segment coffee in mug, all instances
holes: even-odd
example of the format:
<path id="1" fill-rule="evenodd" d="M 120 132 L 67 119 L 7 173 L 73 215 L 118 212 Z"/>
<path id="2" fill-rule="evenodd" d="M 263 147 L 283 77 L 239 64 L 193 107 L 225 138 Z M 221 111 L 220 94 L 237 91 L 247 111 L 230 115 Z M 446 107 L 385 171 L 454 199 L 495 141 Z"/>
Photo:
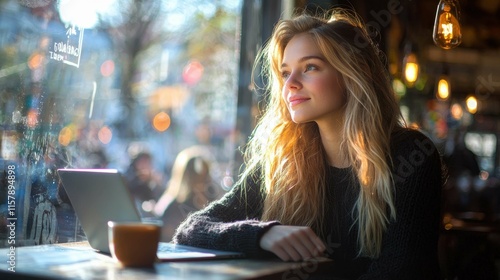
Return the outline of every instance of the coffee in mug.
<path id="1" fill-rule="evenodd" d="M 161 226 L 157 224 L 138 222 L 122 222 L 108 221 L 109 245 L 112 257 L 124 266 L 131 267 L 140 267 L 153 266 L 153 265 L 157 258 L 157 252 L 161 231 Z"/>

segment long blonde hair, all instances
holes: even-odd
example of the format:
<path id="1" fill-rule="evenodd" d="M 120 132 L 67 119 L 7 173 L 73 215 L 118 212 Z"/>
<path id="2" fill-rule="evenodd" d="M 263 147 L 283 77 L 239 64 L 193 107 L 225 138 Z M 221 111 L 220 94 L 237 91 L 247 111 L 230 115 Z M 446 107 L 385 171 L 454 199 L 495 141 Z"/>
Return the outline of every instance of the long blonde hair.
<path id="1" fill-rule="evenodd" d="M 211 169 L 211 157 L 208 151 L 204 148 L 200 146 L 192 146 L 181 151 L 177 156 L 172 167 L 172 176 L 169 181 L 166 189 L 156 204 L 154 211 L 160 217 L 170 204 L 175 200 L 179 203 L 183 204 L 187 203 L 198 209 L 205 207 L 208 202 L 216 198 L 217 194 L 211 188 L 212 178 L 210 173 Z"/>
<path id="2" fill-rule="evenodd" d="M 270 40 L 262 49 L 256 61 L 263 61 L 263 74 L 269 82 L 266 86 L 268 96 L 265 110 L 258 122 L 245 150 L 245 169 L 240 178 L 240 183 L 244 184 L 246 177 L 259 174 L 265 199 L 262 220 L 279 220 L 282 224 L 310 226 L 321 235 L 325 204 L 325 183 L 327 160 L 316 122 L 298 124 L 293 122 L 281 95 L 283 84 L 280 72 L 284 49 L 293 36 L 302 33 L 309 33 L 325 58 L 341 74 L 346 90 L 346 99 L 343 132 L 343 148 L 361 187 L 353 212 L 358 230 L 359 255 L 375 258 L 380 254 L 382 236 L 391 218 L 396 219 L 396 213 L 393 198 L 393 184 L 390 165 L 390 149 L 389 144 L 391 132 L 403 126 L 400 111 L 392 89 L 389 77 L 382 62 L 380 52 L 373 42 L 359 17 L 353 12 L 341 9 L 334 9 L 322 16 L 314 16 L 303 13 L 289 20 L 281 20 L 276 26 Z"/>

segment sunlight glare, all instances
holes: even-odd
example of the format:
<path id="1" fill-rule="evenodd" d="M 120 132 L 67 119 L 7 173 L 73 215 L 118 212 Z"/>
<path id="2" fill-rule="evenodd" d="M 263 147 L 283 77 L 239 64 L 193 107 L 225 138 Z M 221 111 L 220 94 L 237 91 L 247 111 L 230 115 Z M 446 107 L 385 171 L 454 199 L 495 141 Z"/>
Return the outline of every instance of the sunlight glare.
<path id="1" fill-rule="evenodd" d="M 107 10 L 114 4 L 115 0 L 86 1 L 84 0 L 59 0 L 59 8 L 61 19 L 64 23 L 73 24 L 80 27 L 85 28 L 93 28 L 97 24 L 98 20 L 98 14 Z"/>

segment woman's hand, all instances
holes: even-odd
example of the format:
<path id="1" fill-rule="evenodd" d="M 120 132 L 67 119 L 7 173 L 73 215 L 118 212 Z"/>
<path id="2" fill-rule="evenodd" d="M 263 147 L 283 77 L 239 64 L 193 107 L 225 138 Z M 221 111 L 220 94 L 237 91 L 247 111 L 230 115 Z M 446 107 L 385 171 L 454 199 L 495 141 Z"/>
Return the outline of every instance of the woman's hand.
<path id="1" fill-rule="evenodd" d="M 299 261 L 304 260 L 322 255 L 326 248 L 324 244 L 318 236 L 314 233 L 312 229 L 308 227 L 298 226 L 277 225 L 272 227 L 260 238 L 260 247 L 275 254 L 284 261 Z"/>

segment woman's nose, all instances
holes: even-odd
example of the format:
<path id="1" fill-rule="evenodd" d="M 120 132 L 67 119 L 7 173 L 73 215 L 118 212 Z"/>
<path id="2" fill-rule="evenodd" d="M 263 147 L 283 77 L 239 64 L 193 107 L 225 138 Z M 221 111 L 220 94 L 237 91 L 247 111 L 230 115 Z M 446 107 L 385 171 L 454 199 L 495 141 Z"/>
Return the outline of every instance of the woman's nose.
<path id="1" fill-rule="evenodd" d="M 293 73 L 286 79 L 285 83 L 285 87 L 289 89 L 298 89 L 301 87 L 301 83 L 299 77 L 297 76 L 298 75 Z"/>

